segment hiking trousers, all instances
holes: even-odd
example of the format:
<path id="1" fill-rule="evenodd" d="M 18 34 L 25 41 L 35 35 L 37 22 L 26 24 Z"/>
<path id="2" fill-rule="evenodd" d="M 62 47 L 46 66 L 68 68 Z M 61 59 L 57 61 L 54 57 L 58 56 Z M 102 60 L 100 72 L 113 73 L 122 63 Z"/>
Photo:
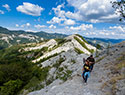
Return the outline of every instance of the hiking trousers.
<path id="1" fill-rule="evenodd" d="M 87 80 L 90 76 L 90 72 L 88 71 L 83 71 L 82 76 L 85 81 L 86 83 L 87 81 Z"/>

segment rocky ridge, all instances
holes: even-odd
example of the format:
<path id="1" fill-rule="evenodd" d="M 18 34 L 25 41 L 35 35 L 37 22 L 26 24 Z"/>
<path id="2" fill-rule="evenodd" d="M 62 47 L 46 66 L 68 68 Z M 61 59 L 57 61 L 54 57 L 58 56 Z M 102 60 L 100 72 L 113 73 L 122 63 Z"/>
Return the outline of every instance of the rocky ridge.
<path id="1" fill-rule="evenodd" d="M 59 72 L 66 72 L 64 71 L 69 70 L 73 72 L 69 75 L 71 76 L 66 79 L 68 80 L 62 81 L 62 80 L 58 78 L 53 81 L 50 85 L 46 86 L 42 89 L 41 90 L 32 92 L 27 95 L 124 95 L 125 91 L 125 84 L 124 86 L 125 81 L 125 77 L 124 75 L 125 71 L 125 67 L 124 62 L 125 64 L 125 57 L 124 59 L 125 53 L 125 42 L 122 42 L 109 48 L 109 50 L 105 50 L 100 52 L 98 55 L 99 57 L 96 58 L 96 63 L 93 71 L 91 74 L 90 78 L 88 79 L 88 83 L 87 85 L 85 84 L 84 83 L 81 76 L 83 63 L 82 62 L 83 58 L 87 58 L 89 56 L 85 54 L 79 54 L 72 49 L 71 49 L 66 52 L 61 53 L 61 54 L 46 61 L 42 63 L 41 63 L 43 67 L 51 66 L 60 58 L 65 58 L 65 59 L 59 66 L 59 68 L 62 67 L 65 69 Z M 58 69 L 52 67 L 49 72 L 48 77 L 49 80 L 50 76 L 56 77 L 57 76 L 57 72 L 59 73 Z"/>

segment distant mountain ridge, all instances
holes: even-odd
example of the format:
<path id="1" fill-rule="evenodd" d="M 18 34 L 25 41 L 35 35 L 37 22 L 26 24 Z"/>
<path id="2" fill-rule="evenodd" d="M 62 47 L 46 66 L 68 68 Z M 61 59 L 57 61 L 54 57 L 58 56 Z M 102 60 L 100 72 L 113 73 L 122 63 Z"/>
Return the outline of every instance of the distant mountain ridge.
<path id="1" fill-rule="evenodd" d="M 22 30 L 9 30 L 6 28 L 0 27 L 0 49 L 1 49 L 17 44 L 21 44 L 25 43 L 38 42 L 42 41 L 44 39 L 48 39 L 59 38 L 63 38 L 67 36 L 67 35 L 55 33 L 47 33 L 42 31 L 40 32 L 35 33 L 31 32 L 27 32 Z"/>
<path id="2" fill-rule="evenodd" d="M 125 39 L 116 39 L 104 38 L 93 38 L 83 37 L 87 40 L 96 40 L 101 41 L 106 43 L 110 43 L 114 44 L 119 43 L 123 41 L 125 41 Z"/>
<path id="3" fill-rule="evenodd" d="M 44 39 L 56 39 L 54 38 L 60 39 L 64 39 L 62 38 L 69 36 L 65 34 L 53 33 L 49 33 L 41 31 L 39 32 L 35 32 L 35 33 L 31 31 L 32 32 L 28 32 L 21 30 L 9 30 L 6 28 L 4 28 L 0 26 L 0 49 L 1 49 L 17 44 L 22 44 L 26 43 L 39 42 L 43 40 Z M 98 44 L 102 46 L 102 48 L 106 48 L 109 42 L 112 46 L 112 44 L 120 43 L 119 42 L 125 41 L 125 39 L 113 39 L 97 38 L 93 38 L 83 37 L 88 43 L 94 46 L 96 46 Z"/>

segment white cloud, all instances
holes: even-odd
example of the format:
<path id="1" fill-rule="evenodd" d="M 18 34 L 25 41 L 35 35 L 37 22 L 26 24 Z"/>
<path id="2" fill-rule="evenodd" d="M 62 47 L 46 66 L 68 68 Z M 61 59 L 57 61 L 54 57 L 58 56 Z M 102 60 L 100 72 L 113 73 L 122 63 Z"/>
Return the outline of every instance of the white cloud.
<path id="1" fill-rule="evenodd" d="M 56 8 L 52 8 L 53 11 L 54 9 L 54 14 L 55 12 L 56 16 L 61 17 L 65 17 L 64 14 L 65 16 L 65 11 L 60 9 L 63 8 L 64 8 L 64 4 L 60 4 L 62 5 L 58 5 Z"/>
<path id="2" fill-rule="evenodd" d="M 26 27 L 25 26 L 25 24 L 21 25 L 22 28 Z"/>
<path id="3" fill-rule="evenodd" d="M 50 29 L 53 28 L 55 29 L 57 27 L 55 26 L 53 24 L 49 26 Z"/>
<path id="4" fill-rule="evenodd" d="M 17 24 L 14 26 L 19 27 L 19 25 Z"/>
<path id="5" fill-rule="evenodd" d="M 41 20 L 40 16 L 39 18 L 33 20 L 35 21 L 38 22 L 36 21 L 40 22 Z"/>
<path id="6" fill-rule="evenodd" d="M 111 27 L 111 26 L 108 28 L 119 32 L 125 32 L 125 27 L 117 26 L 115 26 Z"/>
<path id="7" fill-rule="evenodd" d="M 23 5 L 19 5 L 16 9 L 17 9 L 17 11 L 30 15 L 35 16 L 40 16 L 42 11 L 45 10 L 43 8 L 37 5 L 31 3 L 25 2 L 23 2 Z"/>
<path id="8" fill-rule="evenodd" d="M 82 16 L 78 13 L 73 13 L 69 11 L 67 12 L 65 12 L 65 16 L 69 18 L 78 20 L 82 20 Z"/>
<path id="9" fill-rule="evenodd" d="M 64 21 L 64 25 L 75 25 L 76 23 L 74 20 L 68 19 Z"/>
<path id="10" fill-rule="evenodd" d="M 100 22 L 118 22 L 119 20 L 118 21 L 119 17 L 118 19 L 119 16 L 115 14 L 115 11 L 113 7 L 112 9 L 112 4 L 109 2 L 112 0 L 101 0 L 103 1 L 97 0 L 67 0 L 69 5 L 74 7 L 75 8 L 75 12 L 74 13 L 70 12 L 67 12 L 66 15 L 68 17 L 73 19 L 73 18 L 77 20 L 88 21 L 93 23 Z M 117 0 L 113 0 L 111 1 L 115 1 Z"/>
<path id="11" fill-rule="evenodd" d="M 24 30 L 27 32 L 34 32 L 35 33 L 39 31 L 36 31 L 28 29 L 29 30 Z"/>
<path id="12" fill-rule="evenodd" d="M 61 22 L 61 21 L 65 20 L 65 19 L 57 17 L 53 17 L 50 21 L 47 21 L 48 24 L 56 24 L 56 23 L 60 24 Z"/>
<path id="13" fill-rule="evenodd" d="M 25 27 L 30 27 L 32 25 L 29 23 L 24 24 L 20 25 L 20 27 L 24 28 Z M 18 24 L 17 26 L 19 26 Z"/>
<path id="14" fill-rule="evenodd" d="M 88 29 L 92 29 L 93 27 L 93 25 L 91 24 L 82 24 L 82 25 L 75 27 L 71 26 L 70 28 L 71 30 L 80 31 L 86 31 Z"/>
<path id="15" fill-rule="evenodd" d="M 110 34 L 106 32 L 108 31 L 104 31 L 99 33 L 101 35 L 108 36 Z"/>
<path id="16" fill-rule="evenodd" d="M 30 23 L 26 23 L 26 26 L 29 27 L 30 25 Z"/>
<path id="17" fill-rule="evenodd" d="M 4 11 L 0 10 L 0 14 L 4 14 Z"/>
<path id="18" fill-rule="evenodd" d="M 38 29 L 47 27 L 44 25 L 40 25 L 38 24 L 33 26 Z"/>
<path id="19" fill-rule="evenodd" d="M 70 5 L 78 8 L 79 7 L 85 2 L 88 0 L 67 0 L 67 1 L 69 4 Z"/>
<path id="20" fill-rule="evenodd" d="M 53 24 L 66 25 L 75 25 L 76 23 L 74 20 L 70 19 L 68 19 L 60 17 L 54 17 L 49 21 L 46 22 L 49 24 Z"/>
<path id="21" fill-rule="evenodd" d="M 9 5 L 7 4 L 1 6 L 7 9 L 6 10 L 10 11 L 11 10 Z"/>

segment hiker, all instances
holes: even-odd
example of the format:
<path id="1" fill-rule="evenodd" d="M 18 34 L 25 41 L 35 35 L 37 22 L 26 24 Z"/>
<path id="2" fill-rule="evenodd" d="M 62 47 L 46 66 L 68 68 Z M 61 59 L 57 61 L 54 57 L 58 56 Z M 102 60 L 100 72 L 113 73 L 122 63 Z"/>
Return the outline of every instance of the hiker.
<path id="1" fill-rule="evenodd" d="M 92 71 L 95 63 L 95 58 L 94 60 L 93 55 L 91 55 L 87 58 L 88 62 L 89 60 L 90 66 L 91 71 L 90 72 Z"/>
<path id="2" fill-rule="evenodd" d="M 90 73 L 90 65 L 88 60 L 85 60 L 85 63 L 82 70 L 83 71 L 82 76 L 85 82 L 86 84 L 87 82 L 88 77 L 89 79 Z"/>

